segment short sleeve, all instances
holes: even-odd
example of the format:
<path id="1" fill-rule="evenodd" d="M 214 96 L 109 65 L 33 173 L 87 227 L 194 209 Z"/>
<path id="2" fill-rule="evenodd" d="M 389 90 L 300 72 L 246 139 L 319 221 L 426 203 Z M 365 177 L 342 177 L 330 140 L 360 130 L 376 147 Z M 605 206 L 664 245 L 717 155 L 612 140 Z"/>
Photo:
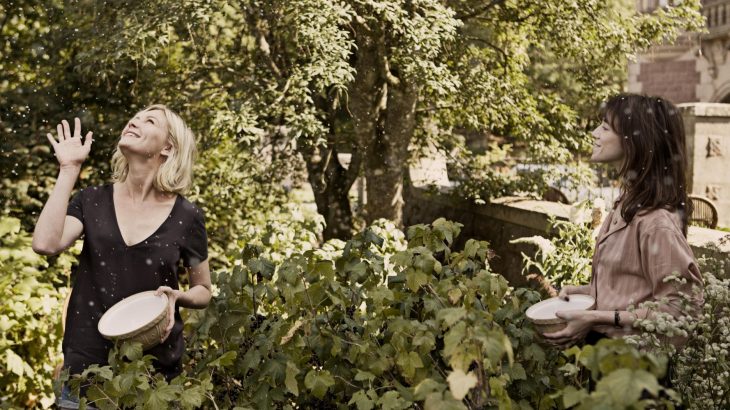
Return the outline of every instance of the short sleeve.
<path id="1" fill-rule="evenodd" d="M 192 222 L 189 226 L 185 241 L 182 246 L 181 253 L 181 257 L 183 264 L 186 268 L 194 267 L 208 258 L 207 234 L 205 227 L 205 220 L 203 211 L 194 206 Z"/>
<path id="2" fill-rule="evenodd" d="M 702 294 L 694 295 L 692 288 L 696 285 L 699 289 L 703 288 L 702 278 L 697 264 L 686 240 L 679 231 L 667 228 L 656 228 L 645 234 L 641 235 L 641 260 L 643 271 L 651 285 L 654 300 L 667 299 L 668 303 L 661 306 L 660 310 L 671 314 L 676 317 L 682 314 L 692 314 L 696 312 L 683 312 L 680 292 L 685 294 L 691 298 L 695 309 L 699 309 L 703 302 Z M 665 282 L 665 278 L 673 273 L 685 279 L 687 283 L 681 284 L 674 281 Z"/>
<path id="3" fill-rule="evenodd" d="M 84 218 L 82 202 L 82 198 L 83 190 L 81 190 L 73 196 L 68 205 L 67 210 L 67 214 L 76 218 L 83 223 L 84 222 Z"/>

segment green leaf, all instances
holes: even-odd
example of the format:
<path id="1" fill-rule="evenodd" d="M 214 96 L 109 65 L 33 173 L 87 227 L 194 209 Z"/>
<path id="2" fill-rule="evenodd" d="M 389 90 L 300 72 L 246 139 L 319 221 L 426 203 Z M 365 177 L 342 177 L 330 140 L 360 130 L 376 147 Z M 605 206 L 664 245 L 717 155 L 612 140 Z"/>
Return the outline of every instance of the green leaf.
<path id="1" fill-rule="evenodd" d="M 256 368 L 261 360 L 261 355 L 256 347 L 251 347 L 246 353 L 243 358 L 242 365 L 245 370 Z"/>
<path id="2" fill-rule="evenodd" d="M 358 410 L 372 410 L 375 406 L 374 401 L 368 397 L 364 390 L 360 390 L 353 394 L 348 404 L 349 405 L 355 404 Z"/>
<path id="3" fill-rule="evenodd" d="M 405 273 L 406 277 L 406 281 L 408 286 L 413 292 L 417 292 L 421 287 L 429 282 L 429 276 L 421 271 L 412 268 L 408 268 Z"/>
<path id="4" fill-rule="evenodd" d="M 21 222 L 19 219 L 11 217 L 0 217 L 0 239 L 11 233 L 16 235 L 20 230 L 21 226 Z"/>
<path id="5" fill-rule="evenodd" d="M 437 315 L 437 319 L 442 322 L 442 328 L 448 328 L 452 326 L 457 322 L 466 316 L 466 310 L 462 307 L 456 307 L 454 308 L 444 308 L 438 311 Z"/>
<path id="6" fill-rule="evenodd" d="M 6 350 L 6 369 L 14 373 L 19 376 L 23 376 L 24 370 L 24 363 L 23 359 L 10 349 Z"/>
<path id="7" fill-rule="evenodd" d="M 588 392 L 584 389 L 577 389 L 573 386 L 569 386 L 564 389 L 562 393 L 563 397 L 563 403 L 566 409 L 574 406 L 589 396 Z"/>
<path id="8" fill-rule="evenodd" d="M 643 390 L 645 389 L 656 397 L 660 388 L 655 376 L 646 370 L 622 368 L 614 371 L 608 375 L 599 380 L 596 386 L 596 392 L 606 392 L 612 399 L 614 403 L 626 406 L 628 406 L 637 401 L 641 396 Z"/>
<path id="9" fill-rule="evenodd" d="M 133 361 L 140 359 L 143 355 L 143 351 L 141 343 L 137 342 L 125 342 L 121 344 L 120 352 L 122 357 L 126 357 L 128 360 Z"/>
<path id="10" fill-rule="evenodd" d="M 184 391 L 179 396 L 181 406 L 185 409 L 191 409 L 200 408 L 205 398 L 205 389 L 199 385 L 190 387 L 186 387 Z"/>
<path id="11" fill-rule="evenodd" d="M 357 381 L 364 381 L 366 380 L 371 382 L 375 379 L 375 375 L 369 372 L 361 370 L 358 370 L 357 374 L 356 374 L 354 379 Z"/>
<path id="12" fill-rule="evenodd" d="M 526 372 L 522 364 L 518 362 L 515 362 L 510 368 L 508 372 L 512 380 L 527 380 L 527 377 Z"/>
<path id="13" fill-rule="evenodd" d="M 455 399 L 462 400 L 468 394 L 469 390 L 475 386 L 479 382 L 473 372 L 465 373 L 460 369 L 456 369 L 450 373 L 447 379 L 451 393 Z"/>
<path id="14" fill-rule="evenodd" d="M 288 360 L 287 365 L 285 381 L 285 385 L 289 391 L 295 396 L 299 395 L 298 383 L 296 377 L 296 375 L 300 373 L 300 371 L 294 363 Z"/>
<path id="15" fill-rule="evenodd" d="M 412 378 L 415 374 L 416 369 L 423 368 L 423 363 L 420 356 L 415 352 L 411 352 L 405 353 L 401 353 L 398 357 L 397 362 L 398 366 L 402 369 L 404 375 L 409 378 Z"/>
<path id="16" fill-rule="evenodd" d="M 445 390 L 446 387 L 445 384 L 441 383 L 429 378 L 426 378 L 416 385 L 414 392 L 414 400 L 423 400 L 430 394 L 437 392 L 439 393 Z"/>
<path id="17" fill-rule="evenodd" d="M 410 266 L 412 261 L 413 255 L 411 251 L 400 251 L 391 256 L 390 260 L 394 265 L 402 267 L 406 267 Z"/>
<path id="18" fill-rule="evenodd" d="M 176 399 L 179 388 L 178 386 L 169 385 L 163 382 L 161 385 L 156 386 L 156 388 L 150 391 L 149 398 L 145 401 L 144 408 L 149 410 L 166 409 L 170 407 L 171 402 Z"/>
<path id="19" fill-rule="evenodd" d="M 322 399 L 329 388 L 335 384 L 334 379 L 328 370 L 310 370 L 305 377 L 305 387 L 310 390 L 315 397 Z"/>
<path id="20" fill-rule="evenodd" d="M 380 405 L 383 410 L 397 410 L 406 409 L 412 404 L 403 399 L 397 391 L 391 390 L 382 395 L 378 400 L 376 404 Z"/>
<path id="21" fill-rule="evenodd" d="M 237 351 L 228 351 L 211 362 L 206 366 L 215 368 L 218 367 L 224 367 L 231 366 L 234 362 L 237 356 Z"/>

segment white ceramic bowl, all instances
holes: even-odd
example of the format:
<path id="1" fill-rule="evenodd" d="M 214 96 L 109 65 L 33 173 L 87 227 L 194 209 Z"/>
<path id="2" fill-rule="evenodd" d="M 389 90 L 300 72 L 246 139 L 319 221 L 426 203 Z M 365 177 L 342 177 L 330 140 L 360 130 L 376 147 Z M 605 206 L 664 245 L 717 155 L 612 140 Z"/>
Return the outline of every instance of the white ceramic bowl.
<path id="1" fill-rule="evenodd" d="M 155 297 L 155 291 L 145 291 L 133 295 L 121 300 L 104 313 L 98 323 L 98 329 L 102 336 L 110 340 L 140 342 L 145 350 L 155 346 L 161 342 L 161 338 L 169 322 L 167 313 L 168 303 L 168 298 L 165 293 Z"/>
<path id="2" fill-rule="evenodd" d="M 575 294 L 569 295 L 569 302 L 556 297 L 544 300 L 534 305 L 527 309 L 526 315 L 540 333 L 551 333 L 561 330 L 566 326 L 566 322 L 556 316 L 556 312 L 560 311 L 581 310 L 590 310 L 595 308 L 595 300 L 591 295 Z"/>

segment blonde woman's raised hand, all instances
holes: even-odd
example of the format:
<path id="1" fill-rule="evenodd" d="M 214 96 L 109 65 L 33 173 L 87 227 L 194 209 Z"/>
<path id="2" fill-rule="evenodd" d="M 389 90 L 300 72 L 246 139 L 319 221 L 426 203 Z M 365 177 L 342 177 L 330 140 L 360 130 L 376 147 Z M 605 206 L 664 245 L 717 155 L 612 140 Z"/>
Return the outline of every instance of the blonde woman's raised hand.
<path id="1" fill-rule="evenodd" d="M 79 118 L 75 118 L 74 131 L 72 135 L 69 124 L 65 119 L 62 123 L 57 125 L 57 140 L 51 133 L 47 133 L 47 137 L 54 149 L 55 155 L 62 168 L 66 166 L 80 166 L 89 155 L 92 142 L 92 137 L 93 133 L 90 131 L 85 135 L 83 143 L 81 136 L 81 123 Z"/>

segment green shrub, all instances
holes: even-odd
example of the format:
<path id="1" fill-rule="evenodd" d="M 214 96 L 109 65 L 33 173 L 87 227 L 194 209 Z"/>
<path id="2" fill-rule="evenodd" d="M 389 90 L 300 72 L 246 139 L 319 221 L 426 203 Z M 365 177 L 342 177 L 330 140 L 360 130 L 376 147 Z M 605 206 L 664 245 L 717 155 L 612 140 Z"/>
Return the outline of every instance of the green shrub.
<path id="1" fill-rule="evenodd" d="M 429 225 L 411 226 L 405 236 L 390 223 L 379 221 L 346 242 L 334 240 L 316 248 L 311 238 L 322 225 L 311 225 L 307 218 L 273 218 L 262 233 L 251 236 L 229 272 L 214 272 L 215 296 L 207 310 L 185 311 L 187 351 L 183 374 L 168 382 L 154 371 L 151 356 L 143 356 L 139 345 L 122 345 L 111 351 L 108 366 L 93 366 L 67 383 L 75 389 L 87 389 L 81 407 L 90 404 L 103 409 L 136 407 L 147 408 L 322 408 L 395 409 L 417 407 L 428 409 L 522 408 L 527 409 L 586 408 L 609 399 L 617 406 L 667 405 L 675 393 L 658 385 L 666 360 L 640 351 L 622 341 L 607 341 L 594 347 L 575 348 L 563 353 L 542 344 L 523 312 L 541 298 L 536 291 L 510 288 L 504 278 L 490 271 L 487 242 L 467 240 L 462 250 L 451 249 L 461 225 L 440 219 Z M 617 397 L 624 376 L 638 383 L 630 395 Z M 7 382 L 13 389 L 22 386 L 17 378 Z M 633 393 L 637 388 L 648 392 L 637 398 Z"/>
<path id="2" fill-rule="evenodd" d="M 64 287 L 64 277 L 70 266 L 70 256 L 61 256 L 51 269 L 45 258 L 34 253 L 30 247 L 31 237 L 22 230 L 20 219 L 2 216 L 0 220 L 0 287 L 3 301 L 0 305 L 0 383 L 3 387 L 0 397 L 0 408 L 36 407 L 49 408 L 53 403 L 52 374 L 57 364 L 61 362 L 60 351 L 62 332 L 60 324 L 62 303 L 69 288 Z"/>

